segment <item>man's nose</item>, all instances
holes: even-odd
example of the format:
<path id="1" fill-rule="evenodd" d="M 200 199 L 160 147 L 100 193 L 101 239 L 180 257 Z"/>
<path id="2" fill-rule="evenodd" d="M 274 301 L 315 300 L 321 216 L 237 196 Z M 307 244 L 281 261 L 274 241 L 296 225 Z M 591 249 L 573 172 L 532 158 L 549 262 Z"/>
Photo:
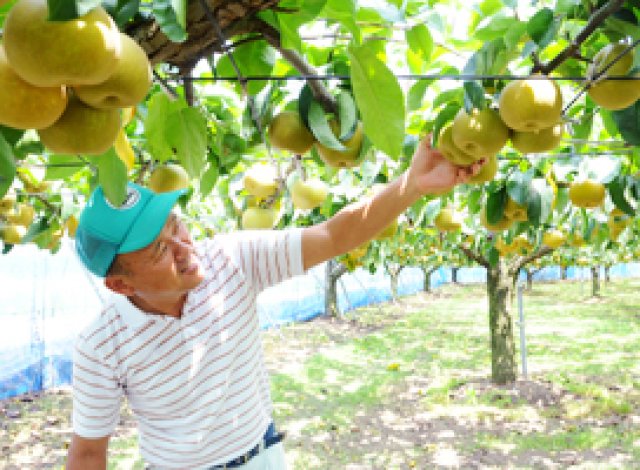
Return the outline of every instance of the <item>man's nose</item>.
<path id="1" fill-rule="evenodd" d="M 174 252 L 178 255 L 183 255 L 187 254 L 191 252 L 193 248 L 192 244 L 188 241 L 178 236 L 171 237 L 171 242 L 174 248 Z"/>

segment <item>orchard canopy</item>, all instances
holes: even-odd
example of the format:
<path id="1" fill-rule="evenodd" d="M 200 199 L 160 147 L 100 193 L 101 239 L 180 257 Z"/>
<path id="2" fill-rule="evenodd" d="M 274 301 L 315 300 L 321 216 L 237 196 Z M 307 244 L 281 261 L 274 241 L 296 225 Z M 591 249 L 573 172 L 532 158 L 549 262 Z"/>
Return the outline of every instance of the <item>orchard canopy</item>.
<path id="1" fill-rule="evenodd" d="M 17 244 L 33 244 L 56 253 L 63 235 L 74 236 L 79 211 L 91 190 L 99 183 L 114 206 L 123 202 L 129 180 L 159 191 L 188 187 L 180 203 L 197 237 L 220 231 L 309 225 L 326 219 L 351 202 L 369 196 L 406 169 L 417 143 L 426 137 L 450 161 L 462 167 L 482 159 L 486 162 L 480 175 L 451 192 L 422 198 L 374 241 L 342 257 L 330 277 L 363 264 L 371 270 L 383 266 L 395 277 L 403 266 L 420 266 L 427 275 L 444 262 L 454 266 L 479 264 L 487 269 L 494 380 L 513 381 L 515 365 L 509 298 L 520 269 L 539 269 L 544 263 L 606 265 L 639 257 L 637 205 L 640 198 L 640 3 L 636 0 L 235 0 L 5 0 L 0 2 L 0 227 L 5 255 Z"/>

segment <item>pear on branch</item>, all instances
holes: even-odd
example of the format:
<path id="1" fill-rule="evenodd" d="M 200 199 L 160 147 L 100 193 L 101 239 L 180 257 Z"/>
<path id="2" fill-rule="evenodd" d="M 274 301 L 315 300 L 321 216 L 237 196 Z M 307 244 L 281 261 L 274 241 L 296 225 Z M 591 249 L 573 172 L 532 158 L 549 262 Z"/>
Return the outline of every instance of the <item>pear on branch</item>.
<path id="1" fill-rule="evenodd" d="M 40 87 L 35 86 L 24 80 L 11 68 L 6 58 L 4 49 L 0 44 L 0 124 L 18 129 L 38 129 L 48 127 L 54 123 L 63 113 L 67 104 L 67 95 L 65 86 Z"/>
<path id="2" fill-rule="evenodd" d="M 11 9 L 4 23 L 3 40 L 8 62 L 18 75 L 31 84 L 43 87 L 67 85 L 96 84 L 105 81 L 115 70 L 121 55 L 121 39 L 117 26 L 109 14 L 101 7 L 97 7 L 77 19 L 66 21 L 49 21 L 48 0 L 20 0 Z"/>
<path id="3" fill-rule="evenodd" d="M 511 129 L 517 131 L 534 132 L 553 126 L 559 122 L 562 110 L 562 96 L 558 85 L 553 81 L 545 77 L 533 78 L 512 81 L 502 90 L 499 100 L 499 113 L 504 123 Z"/>

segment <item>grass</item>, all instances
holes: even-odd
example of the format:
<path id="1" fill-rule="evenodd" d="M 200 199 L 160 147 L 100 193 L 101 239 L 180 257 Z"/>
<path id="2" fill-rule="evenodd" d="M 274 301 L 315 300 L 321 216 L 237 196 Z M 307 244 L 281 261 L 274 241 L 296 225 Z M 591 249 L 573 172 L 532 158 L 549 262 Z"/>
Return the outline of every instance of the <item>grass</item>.
<path id="1" fill-rule="evenodd" d="M 289 433 L 284 445 L 291 470 L 445 468 L 524 468 L 634 469 L 640 461 L 640 366 L 637 349 L 640 342 L 640 280 L 619 280 L 603 285 L 602 299 L 589 299 L 590 287 L 575 283 L 538 283 L 524 298 L 529 377 L 500 388 L 490 382 L 490 352 L 486 296 L 482 286 L 445 286 L 431 295 L 424 294 L 403 298 L 399 304 L 386 304 L 359 309 L 335 321 L 322 318 L 264 333 L 265 349 L 272 380 L 272 393 L 277 424 Z M 144 469 L 137 450 L 137 437 L 129 417 L 110 443 L 110 469 Z M 44 459 L 2 457 L 0 468 L 21 468 L 20 462 L 63 463 L 63 445 L 43 436 L 36 451 L 49 454 Z M 0 445 L 5 438 L 22 439 L 19 452 L 36 449 L 28 431 L 35 425 L 23 418 L 0 429 Z M 38 402 L 41 418 L 59 413 L 68 438 L 69 396 L 58 402 L 46 396 Z"/>

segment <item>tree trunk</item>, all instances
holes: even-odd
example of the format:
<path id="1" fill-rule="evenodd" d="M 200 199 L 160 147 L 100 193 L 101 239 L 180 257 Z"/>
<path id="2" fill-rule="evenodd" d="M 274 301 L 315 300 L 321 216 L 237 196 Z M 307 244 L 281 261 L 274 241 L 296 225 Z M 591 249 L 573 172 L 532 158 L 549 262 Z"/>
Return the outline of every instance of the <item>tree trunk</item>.
<path id="1" fill-rule="evenodd" d="M 390 277 L 390 285 L 392 300 L 395 303 L 398 299 L 398 291 L 399 277 L 401 272 L 404 267 L 402 266 L 387 266 L 387 272 Z"/>
<path id="2" fill-rule="evenodd" d="M 600 267 L 598 266 L 592 266 L 591 268 L 592 286 L 592 297 L 599 297 L 600 295 Z"/>
<path id="3" fill-rule="evenodd" d="M 608 283 L 611 281 L 610 272 L 611 265 L 605 265 L 604 268 L 604 272 L 605 282 Z"/>
<path id="4" fill-rule="evenodd" d="M 325 269 L 325 316 L 337 317 L 340 313 L 338 304 L 337 285 L 338 280 L 346 271 L 346 267 L 333 259 L 327 261 Z"/>
<path id="5" fill-rule="evenodd" d="M 531 291 L 533 286 L 533 279 L 535 272 L 530 269 L 525 269 L 526 276 L 527 282 L 527 291 Z"/>
<path id="6" fill-rule="evenodd" d="M 561 266 L 561 280 L 567 280 L 567 266 Z"/>
<path id="7" fill-rule="evenodd" d="M 424 275 L 423 291 L 426 292 L 431 292 L 431 274 L 436 270 L 434 269 L 428 269 L 424 267 L 420 267 Z"/>
<path id="8" fill-rule="evenodd" d="M 516 380 L 515 346 L 514 342 L 512 321 L 509 309 L 510 305 L 511 292 L 514 284 L 513 276 L 508 274 L 504 260 L 500 259 L 499 263 L 487 269 L 487 288 L 489 304 L 489 313 L 492 359 L 492 381 L 497 384 L 506 384 Z"/>
<path id="9" fill-rule="evenodd" d="M 458 284 L 458 274 L 459 268 L 457 267 L 453 267 L 451 268 L 452 274 L 452 283 L 454 284 Z"/>

